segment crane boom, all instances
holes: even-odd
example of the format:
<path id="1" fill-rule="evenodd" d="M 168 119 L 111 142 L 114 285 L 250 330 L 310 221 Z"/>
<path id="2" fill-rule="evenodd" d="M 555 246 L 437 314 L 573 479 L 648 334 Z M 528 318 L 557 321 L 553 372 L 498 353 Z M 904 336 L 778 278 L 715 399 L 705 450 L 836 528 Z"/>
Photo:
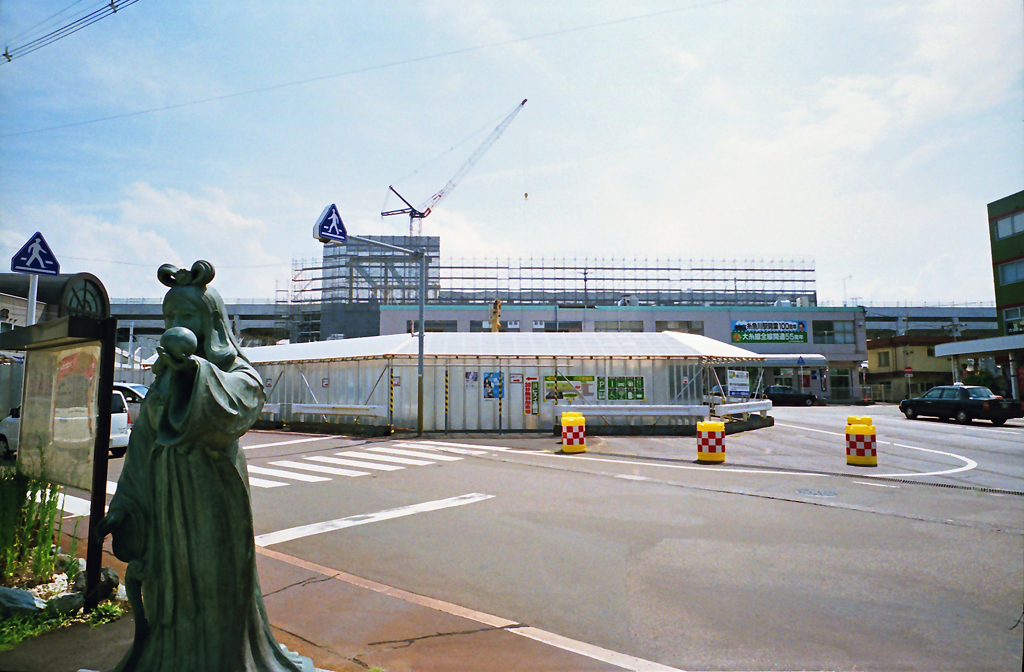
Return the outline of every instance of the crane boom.
<path id="1" fill-rule="evenodd" d="M 406 208 L 381 212 L 382 217 L 391 215 L 406 214 L 410 215 L 410 235 L 413 235 L 413 223 L 416 219 L 421 220 L 430 214 L 431 210 L 452 192 L 461 180 L 497 140 L 502 134 L 527 102 L 526 98 L 520 103 L 511 112 L 489 135 L 444 186 L 418 208 L 414 207 L 391 186 L 388 188 L 406 204 Z"/>

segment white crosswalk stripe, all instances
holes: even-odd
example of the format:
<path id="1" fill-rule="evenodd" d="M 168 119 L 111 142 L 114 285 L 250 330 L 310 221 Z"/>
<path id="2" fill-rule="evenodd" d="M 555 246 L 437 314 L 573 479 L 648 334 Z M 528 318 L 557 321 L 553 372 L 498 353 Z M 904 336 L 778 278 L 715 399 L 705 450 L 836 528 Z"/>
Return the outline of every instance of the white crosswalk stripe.
<path id="1" fill-rule="evenodd" d="M 250 476 L 249 481 L 251 487 L 266 488 L 270 488 L 287 486 L 288 483 L 257 478 Z"/>
<path id="2" fill-rule="evenodd" d="M 419 447 L 435 447 L 444 450 L 452 450 L 452 452 L 458 452 L 465 449 L 480 450 L 487 452 L 511 450 L 509 447 L 471 444 L 464 444 L 430 440 L 426 440 L 413 444 Z"/>
<path id="3" fill-rule="evenodd" d="M 439 450 L 456 454 L 463 455 L 477 456 L 486 454 L 486 451 L 466 449 L 461 447 L 436 445 L 432 444 L 410 443 L 396 443 L 394 447 L 401 448 L 413 448 L 423 450 L 423 449 L 432 451 Z"/>
<path id="4" fill-rule="evenodd" d="M 486 455 L 490 452 L 509 450 L 505 447 L 466 444 L 438 441 L 419 441 L 415 442 L 401 442 L 377 446 L 364 446 L 359 450 L 350 450 L 334 453 L 335 457 L 316 455 L 270 462 L 274 468 L 254 465 L 248 465 L 250 487 L 267 489 L 288 486 L 292 481 L 312 482 L 332 481 L 331 476 L 356 477 L 370 475 L 372 471 L 385 472 L 397 471 L 409 467 L 434 465 L 440 462 L 452 462 L 461 460 L 465 457 L 476 457 Z M 116 484 L 108 482 L 108 486 L 116 488 Z M 284 445 L 293 442 L 284 442 L 279 445 Z"/>
<path id="5" fill-rule="evenodd" d="M 435 463 L 427 460 L 413 460 L 408 458 L 404 458 L 370 453 L 358 451 L 346 451 L 335 454 L 339 456 L 358 457 L 362 459 L 380 460 L 381 461 L 412 466 L 423 466 Z"/>
<path id="6" fill-rule="evenodd" d="M 386 471 L 392 471 L 404 469 L 405 467 L 396 465 L 379 463 L 371 463 L 367 461 L 343 459 L 334 457 L 318 456 L 312 456 L 304 458 L 308 460 L 338 465 Z"/>
<path id="7" fill-rule="evenodd" d="M 308 482 L 319 482 L 332 480 L 325 477 L 302 473 L 291 472 L 278 469 L 272 469 L 253 465 L 249 465 L 248 470 L 250 474 L 254 473 L 262 475 L 279 477 L 280 478 L 288 478 Z"/>
<path id="8" fill-rule="evenodd" d="M 440 454 L 441 453 L 430 453 L 392 448 L 386 448 L 372 447 L 367 450 L 379 453 L 392 454 L 405 457 L 445 461 L 458 461 L 464 458 Z"/>
<path id="9" fill-rule="evenodd" d="M 323 466 L 315 464 L 305 463 L 295 461 L 285 460 L 272 462 L 270 464 L 277 466 L 286 467 L 342 476 L 353 477 L 370 475 L 365 472 Z"/>

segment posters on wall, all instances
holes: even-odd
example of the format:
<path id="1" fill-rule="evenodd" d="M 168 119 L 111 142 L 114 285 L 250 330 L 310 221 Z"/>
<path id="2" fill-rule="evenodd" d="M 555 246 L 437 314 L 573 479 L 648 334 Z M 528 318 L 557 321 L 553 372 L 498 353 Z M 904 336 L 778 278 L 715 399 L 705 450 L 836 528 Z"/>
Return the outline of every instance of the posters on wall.
<path id="1" fill-rule="evenodd" d="M 806 320 L 737 320 L 731 322 L 731 340 L 735 343 L 808 343 Z"/>
<path id="2" fill-rule="evenodd" d="M 483 374 L 483 398 L 486 400 L 496 400 L 503 397 L 503 375 L 499 372 L 488 372 Z"/>
<path id="3" fill-rule="evenodd" d="M 643 376 L 626 376 L 612 377 L 600 377 L 597 382 L 597 400 L 602 401 L 609 401 L 626 400 L 641 401 L 645 400 L 645 380 Z"/>
<path id="4" fill-rule="evenodd" d="M 745 370 L 730 370 L 727 371 L 727 388 L 729 397 L 741 397 L 745 398 L 750 396 L 750 391 L 749 372 Z"/>
<path id="5" fill-rule="evenodd" d="M 544 376 L 545 400 L 559 400 L 583 398 L 599 401 L 646 401 L 645 376 L 559 376 Z"/>
<path id="6" fill-rule="evenodd" d="M 595 376 L 558 376 L 544 376 L 545 400 L 576 399 L 581 397 L 592 398 L 596 395 Z"/>
<path id="7" fill-rule="evenodd" d="M 535 415 L 539 414 L 540 398 L 540 385 L 539 378 L 535 376 L 525 376 L 523 396 L 524 405 L 524 416 Z"/>

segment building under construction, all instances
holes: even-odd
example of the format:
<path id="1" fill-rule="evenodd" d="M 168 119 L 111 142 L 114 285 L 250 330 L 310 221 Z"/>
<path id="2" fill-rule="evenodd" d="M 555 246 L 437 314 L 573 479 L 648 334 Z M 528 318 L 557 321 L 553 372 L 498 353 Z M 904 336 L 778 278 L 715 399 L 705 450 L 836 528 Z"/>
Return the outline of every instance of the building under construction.
<path id="1" fill-rule="evenodd" d="M 814 264 L 804 261 L 699 259 L 530 258 L 508 259 L 441 259 L 439 236 L 375 236 L 368 239 L 404 248 L 425 249 L 429 258 L 426 303 L 432 306 L 490 306 L 499 299 L 505 307 L 560 306 L 571 310 L 617 306 L 675 307 L 718 306 L 775 306 L 812 307 L 817 305 Z M 278 292 L 278 332 L 297 342 L 381 335 L 381 306 L 415 306 L 419 300 L 419 261 L 406 254 L 360 241 L 325 245 L 322 260 L 295 260 L 289 288 Z M 427 320 L 427 331 L 456 330 L 449 325 L 432 324 Z M 582 323 L 578 329 L 571 326 L 559 330 L 583 330 Z"/>

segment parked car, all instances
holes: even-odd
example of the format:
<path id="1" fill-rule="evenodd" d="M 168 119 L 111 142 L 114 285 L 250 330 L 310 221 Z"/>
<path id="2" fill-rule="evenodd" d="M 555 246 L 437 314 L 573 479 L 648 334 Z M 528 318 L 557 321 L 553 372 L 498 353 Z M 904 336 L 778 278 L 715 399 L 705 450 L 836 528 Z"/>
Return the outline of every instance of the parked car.
<path id="1" fill-rule="evenodd" d="M 119 391 L 112 391 L 109 456 L 119 458 L 125 455 L 130 437 L 131 425 L 129 417 L 128 408 L 124 395 Z M 14 455 L 18 449 L 18 444 L 20 428 L 20 406 L 12 409 L 10 415 L 0 421 L 0 457 L 9 457 Z M 68 425 L 76 424 L 81 414 L 67 412 L 74 409 L 66 409 L 59 418 L 55 418 L 55 422 L 63 423 L 62 431 L 66 434 L 70 432 Z M 87 425 L 89 419 L 85 416 L 80 417 Z"/>
<path id="2" fill-rule="evenodd" d="M 773 405 L 801 405 L 810 406 L 814 404 L 817 399 L 816 395 L 808 392 L 802 392 L 795 390 L 792 386 L 778 385 L 772 385 L 766 387 L 762 396 L 772 401 Z"/>
<path id="3" fill-rule="evenodd" d="M 20 423 L 20 407 L 10 408 L 10 414 L 0 422 L 0 459 L 11 457 L 15 454 L 18 446 L 18 442 Z"/>
<path id="4" fill-rule="evenodd" d="M 148 387 L 144 385 L 131 383 L 113 383 L 113 390 L 121 392 L 123 395 L 127 404 L 130 421 L 133 424 L 137 421 L 142 403 L 148 392 Z"/>
<path id="5" fill-rule="evenodd" d="M 1006 399 L 993 393 L 989 388 L 981 386 L 950 385 L 933 387 L 918 398 L 903 399 L 898 406 L 908 419 L 914 419 L 920 416 L 931 416 L 944 419 L 953 418 L 961 424 L 968 424 L 974 419 L 988 419 L 995 425 L 1002 425 L 1009 419 L 1024 417 L 1024 402 L 1018 399 Z"/>

